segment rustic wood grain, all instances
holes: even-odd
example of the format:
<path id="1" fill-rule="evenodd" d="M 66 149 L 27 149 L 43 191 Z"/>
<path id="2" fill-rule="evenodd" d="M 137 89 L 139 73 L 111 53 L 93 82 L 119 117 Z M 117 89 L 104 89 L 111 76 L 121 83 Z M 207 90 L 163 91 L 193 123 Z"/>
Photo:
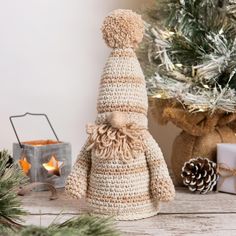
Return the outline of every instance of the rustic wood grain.
<path id="1" fill-rule="evenodd" d="M 231 236 L 229 235 L 236 236 L 236 214 L 189 214 L 185 215 L 181 214 L 176 214 L 174 215 L 160 215 L 146 219 L 142 220 L 132 221 L 121 221 L 116 223 L 118 229 L 126 236 L 151 236 L 162 235 L 160 236 L 169 235 L 173 236 L 188 235 L 196 235 Z M 41 220 L 39 215 L 33 215 L 25 218 L 28 224 L 32 224 L 43 225 L 48 225 L 55 220 L 55 215 L 46 215 L 41 216 Z M 56 222 L 61 222 L 70 218 L 74 215 L 62 215 Z"/>
<path id="2" fill-rule="evenodd" d="M 163 203 L 160 214 L 154 217 L 136 221 L 121 221 L 116 223 L 118 228 L 122 231 L 124 235 L 131 236 L 140 236 L 171 235 L 175 236 L 184 235 L 217 235 L 232 236 L 236 235 L 236 196 L 223 193 L 214 193 L 203 195 L 193 194 L 184 189 L 177 189 L 176 200 L 170 203 Z M 59 200 L 49 201 L 50 192 L 37 192 L 21 198 L 25 209 L 29 211 L 30 215 L 24 218 L 28 224 L 49 225 L 57 216 L 60 212 L 61 215 L 57 221 L 63 221 L 77 215 L 86 212 L 86 206 L 84 200 L 79 201 L 70 199 L 65 195 L 63 190 L 59 190 Z"/>
<path id="3" fill-rule="evenodd" d="M 206 195 L 193 194 L 187 190 L 179 188 L 177 191 L 176 197 L 174 201 L 169 203 L 162 203 L 161 213 L 173 213 L 171 214 L 179 213 L 183 214 L 184 213 L 188 214 L 191 213 L 216 213 L 221 212 L 236 213 L 236 195 L 221 193 L 215 193 L 213 192 Z M 23 205 L 30 213 L 34 214 L 38 214 L 40 209 L 42 214 L 49 214 L 56 213 L 60 212 L 64 210 L 66 214 L 67 213 L 73 214 L 84 213 L 86 210 L 86 206 L 84 200 L 80 200 L 80 201 L 72 199 L 66 196 L 63 190 L 58 191 L 59 200 L 49 201 L 50 192 L 41 192 L 33 193 L 27 196 L 22 198 Z"/>

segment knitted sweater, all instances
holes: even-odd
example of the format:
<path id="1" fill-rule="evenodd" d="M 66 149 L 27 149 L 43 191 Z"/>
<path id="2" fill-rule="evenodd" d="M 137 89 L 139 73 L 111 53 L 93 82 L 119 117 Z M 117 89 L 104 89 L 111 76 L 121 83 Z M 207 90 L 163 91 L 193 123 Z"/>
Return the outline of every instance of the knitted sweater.
<path id="1" fill-rule="evenodd" d="M 166 165 L 161 151 L 158 145 L 147 130 L 142 131 L 142 139 L 145 145 L 143 152 L 134 159 L 125 163 L 116 156 L 108 160 L 106 159 L 97 158 L 91 150 L 87 152 L 88 142 L 84 145 L 75 164 L 74 169 L 67 181 L 66 190 L 70 195 L 76 198 L 80 198 L 86 195 L 89 211 L 94 214 L 114 216 L 118 220 L 129 220 L 145 218 L 155 215 L 159 212 L 159 202 L 172 200 L 174 196 L 174 188 L 168 173 Z"/>

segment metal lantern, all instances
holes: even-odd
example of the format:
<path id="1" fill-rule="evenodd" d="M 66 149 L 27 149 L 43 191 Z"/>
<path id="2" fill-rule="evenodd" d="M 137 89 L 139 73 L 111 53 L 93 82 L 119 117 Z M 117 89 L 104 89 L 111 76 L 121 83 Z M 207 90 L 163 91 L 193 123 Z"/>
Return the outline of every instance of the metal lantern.
<path id="1" fill-rule="evenodd" d="M 25 174 L 29 176 L 31 182 L 38 182 L 49 183 L 58 188 L 64 187 L 66 178 L 69 174 L 71 170 L 72 163 L 71 154 L 71 147 L 70 143 L 59 141 L 58 137 L 46 114 L 26 113 L 22 115 L 12 116 L 11 115 L 10 120 L 18 142 L 13 144 L 13 159 L 18 162 Z M 13 123 L 13 119 L 23 117 L 27 115 L 40 116 L 45 117 L 55 137 L 55 140 L 37 140 L 27 141 L 21 142 L 18 135 L 15 127 Z M 43 190 L 42 188 L 37 190 Z"/>

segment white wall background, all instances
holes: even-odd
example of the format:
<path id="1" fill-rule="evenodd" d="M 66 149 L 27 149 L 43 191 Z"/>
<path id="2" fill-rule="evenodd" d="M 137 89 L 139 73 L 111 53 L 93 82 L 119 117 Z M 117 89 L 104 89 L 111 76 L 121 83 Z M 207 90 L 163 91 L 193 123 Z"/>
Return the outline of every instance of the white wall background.
<path id="1" fill-rule="evenodd" d="M 9 115 L 21 114 L 27 111 L 34 112 L 42 112 L 48 114 L 60 139 L 71 142 L 73 149 L 73 158 L 81 147 L 86 137 L 85 124 L 94 120 L 96 115 L 96 100 L 99 80 L 109 49 L 105 46 L 100 33 L 100 26 L 105 16 L 113 9 L 120 8 L 140 9 L 146 4 L 150 4 L 152 0 L 82 0 L 0 0 L 0 148 L 7 148 L 11 150 L 12 144 L 16 139 L 8 119 Z M 31 123 L 28 119 L 23 122 L 16 122 L 21 138 L 26 140 L 44 137 L 51 138 L 52 136 L 42 119 L 37 122 L 33 118 Z M 151 127 L 154 135 L 158 139 L 168 159 L 171 144 L 176 132 L 172 127 L 158 127 L 152 123 Z M 171 132 L 166 136 L 166 130 Z"/>

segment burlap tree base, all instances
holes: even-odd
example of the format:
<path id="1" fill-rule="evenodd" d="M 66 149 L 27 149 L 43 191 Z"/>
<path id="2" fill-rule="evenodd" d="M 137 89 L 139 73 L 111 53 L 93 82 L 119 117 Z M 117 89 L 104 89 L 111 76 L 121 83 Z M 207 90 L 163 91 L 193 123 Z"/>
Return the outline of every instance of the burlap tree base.
<path id="1" fill-rule="evenodd" d="M 185 162 L 193 158 L 202 157 L 207 158 L 213 161 L 216 161 L 216 147 L 217 143 L 236 143 L 235 128 L 236 113 L 231 113 L 215 112 L 213 115 L 205 112 L 190 113 L 183 108 L 179 103 L 174 103 L 172 100 L 150 99 L 151 112 L 160 124 L 165 124 L 170 121 L 183 130 L 176 138 L 173 144 L 171 159 L 172 169 L 177 185 L 183 185 L 181 174 L 181 170 Z"/>

